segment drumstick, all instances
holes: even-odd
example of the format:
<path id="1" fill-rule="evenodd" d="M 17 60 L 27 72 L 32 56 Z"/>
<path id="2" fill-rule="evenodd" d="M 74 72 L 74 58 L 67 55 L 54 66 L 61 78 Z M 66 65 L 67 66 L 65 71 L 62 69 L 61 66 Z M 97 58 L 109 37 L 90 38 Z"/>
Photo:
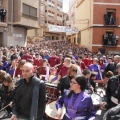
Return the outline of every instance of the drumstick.
<path id="1" fill-rule="evenodd" d="M 1 109 L 0 108 L 0 112 L 9 106 L 9 104 Z"/>

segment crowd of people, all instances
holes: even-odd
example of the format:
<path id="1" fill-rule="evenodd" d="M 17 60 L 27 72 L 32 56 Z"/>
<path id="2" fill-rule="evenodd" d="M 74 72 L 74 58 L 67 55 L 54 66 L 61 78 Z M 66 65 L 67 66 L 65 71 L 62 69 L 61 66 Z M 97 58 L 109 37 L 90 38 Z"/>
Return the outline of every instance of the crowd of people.
<path id="1" fill-rule="evenodd" d="M 56 102 L 56 106 L 57 112 L 56 117 L 60 120 L 62 113 L 62 109 L 63 103 L 66 109 L 66 113 L 64 115 L 63 120 L 93 120 L 97 120 L 96 115 L 95 103 L 96 99 L 92 98 L 91 94 L 97 95 L 97 89 L 102 87 L 105 92 L 104 96 L 100 97 L 104 100 L 99 103 L 99 109 L 108 111 L 106 113 L 102 119 L 105 120 L 119 120 L 120 106 L 119 108 L 120 102 L 120 55 L 111 54 L 107 54 L 103 55 L 99 52 L 95 53 L 90 52 L 87 48 L 82 47 L 79 45 L 70 43 L 67 41 L 42 41 L 38 44 L 34 44 L 23 47 L 18 46 L 14 47 L 13 46 L 7 47 L 0 47 L 0 81 L 1 85 L 0 90 L 0 94 L 1 100 L 0 105 L 1 109 L 6 106 L 7 115 L 3 116 L 11 118 L 11 120 L 17 120 L 17 118 L 21 118 L 25 120 L 40 120 L 47 119 L 45 115 L 45 110 L 46 102 L 48 101 L 47 96 L 47 92 L 46 83 L 50 83 L 56 85 L 59 94 Z M 114 113 L 110 112 L 109 111 L 114 111 Z M 111 117 L 114 116 L 114 119 Z"/>
<path id="2" fill-rule="evenodd" d="M 114 34 L 110 33 L 112 34 L 105 33 L 103 36 L 103 45 L 117 46 L 119 37 L 118 35 Z"/>

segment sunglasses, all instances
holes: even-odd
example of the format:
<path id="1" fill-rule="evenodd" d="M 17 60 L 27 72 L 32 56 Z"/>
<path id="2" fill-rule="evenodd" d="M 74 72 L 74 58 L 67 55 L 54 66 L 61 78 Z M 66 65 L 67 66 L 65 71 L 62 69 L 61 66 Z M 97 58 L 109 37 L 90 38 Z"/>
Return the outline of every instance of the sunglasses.
<path id="1" fill-rule="evenodd" d="M 71 81 L 69 82 L 72 84 L 78 84 L 78 83 Z"/>
<path id="2" fill-rule="evenodd" d="M 76 72 L 78 71 L 73 69 L 73 70 L 71 71 Z"/>

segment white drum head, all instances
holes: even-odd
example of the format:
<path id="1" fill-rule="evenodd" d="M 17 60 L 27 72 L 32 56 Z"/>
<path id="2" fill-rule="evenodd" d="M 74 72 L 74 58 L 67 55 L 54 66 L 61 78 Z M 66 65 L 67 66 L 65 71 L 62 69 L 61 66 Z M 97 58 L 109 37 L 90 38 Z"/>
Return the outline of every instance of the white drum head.
<path id="1" fill-rule="evenodd" d="M 57 113 L 56 104 L 55 106 L 56 102 L 55 100 L 54 102 L 52 102 L 46 105 L 45 114 L 46 112 L 47 116 L 52 117 L 50 118 L 59 119 L 56 117 Z M 64 115 L 66 110 L 65 111 L 65 107 L 62 108 L 63 113 L 62 111 L 62 115 L 61 119 L 62 119 Z"/>
<path id="2" fill-rule="evenodd" d="M 44 83 L 48 86 L 57 87 L 57 85 L 52 83 L 46 82 L 48 83 Z"/>
<path id="3" fill-rule="evenodd" d="M 102 97 L 104 97 L 106 94 L 104 89 L 102 88 L 98 88 L 96 89 L 97 93 L 98 94 Z"/>
<path id="4" fill-rule="evenodd" d="M 98 105 L 102 103 L 102 97 L 100 95 L 96 94 L 92 94 L 91 96 L 93 104 L 94 105 Z"/>

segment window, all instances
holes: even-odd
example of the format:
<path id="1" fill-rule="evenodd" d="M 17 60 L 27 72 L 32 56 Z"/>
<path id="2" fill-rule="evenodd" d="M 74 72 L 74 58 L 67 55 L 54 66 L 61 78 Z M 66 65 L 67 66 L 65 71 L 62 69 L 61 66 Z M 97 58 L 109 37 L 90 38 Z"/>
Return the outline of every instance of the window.
<path id="1" fill-rule="evenodd" d="M 79 30 L 78 34 L 77 43 L 80 44 L 81 42 L 81 32 Z"/>
<path id="2" fill-rule="evenodd" d="M 52 36 L 52 40 L 54 40 L 54 36 Z"/>
<path id="3" fill-rule="evenodd" d="M 23 13 L 24 13 L 29 15 L 29 5 L 23 4 Z"/>
<path id="4" fill-rule="evenodd" d="M 29 7 L 30 9 L 30 15 L 32 16 L 36 16 L 37 18 L 37 9 L 33 7 Z"/>
<path id="5" fill-rule="evenodd" d="M 52 13 L 50 12 L 52 11 L 48 10 L 49 13 Z"/>
<path id="6" fill-rule="evenodd" d="M 104 17 L 105 25 L 115 25 L 116 23 L 116 9 L 111 9 L 107 8 L 106 10 L 106 14 L 105 12 Z"/>
<path id="7" fill-rule="evenodd" d="M 113 32 L 115 31 L 113 30 L 106 30 L 106 31 L 103 36 L 103 45 L 116 46 L 118 42 L 119 36 Z"/>
<path id="8" fill-rule="evenodd" d="M 62 18 L 62 15 L 59 16 Z"/>
<path id="9" fill-rule="evenodd" d="M 35 8 L 26 4 L 23 3 L 23 16 L 25 17 L 29 17 L 29 18 L 37 20 L 37 8 Z"/>

